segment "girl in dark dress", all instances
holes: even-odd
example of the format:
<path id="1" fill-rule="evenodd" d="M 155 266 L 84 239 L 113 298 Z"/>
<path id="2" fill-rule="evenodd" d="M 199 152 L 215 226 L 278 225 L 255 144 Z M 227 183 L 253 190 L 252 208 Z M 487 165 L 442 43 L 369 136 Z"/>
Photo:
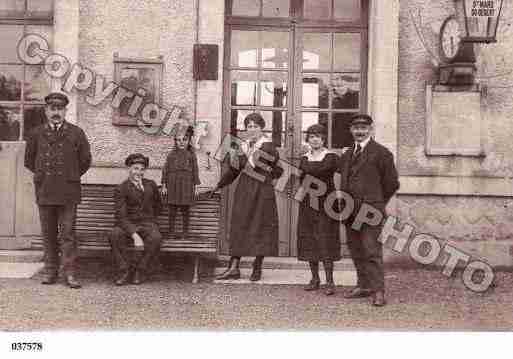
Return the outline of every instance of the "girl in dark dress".
<path id="1" fill-rule="evenodd" d="M 333 262 L 341 259 L 339 232 L 339 224 L 325 213 L 324 206 L 326 195 L 319 198 L 319 211 L 310 206 L 310 200 L 308 193 L 300 204 L 298 224 L 298 259 L 309 262 L 312 275 L 311 281 L 304 289 L 308 291 L 319 289 L 320 284 L 319 271 L 319 261 L 323 262 L 326 275 L 326 282 L 325 295 L 334 295 Z M 316 124 L 307 128 L 307 141 L 312 149 L 300 159 L 301 183 L 308 174 L 324 182 L 327 186 L 327 195 L 334 190 L 334 174 L 337 169 L 338 156 L 325 148 L 326 131 L 323 125 Z"/>
<path id="2" fill-rule="evenodd" d="M 194 204 L 195 186 L 200 184 L 198 169 L 197 159 L 190 142 L 193 133 L 190 125 L 184 133 L 177 132 L 174 138 L 175 142 L 174 148 L 168 155 L 164 166 L 162 170 L 162 193 L 167 199 L 169 211 L 169 235 L 174 237 L 175 220 L 177 209 L 181 210 L 183 221 L 183 237 L 187 239 L 189 228 L 189 217 L 190 206 Z"/>
<path id="3" fill-rule="evenodd" d="M 279 155 L 271 140 L 264 136 L 262 131 L 265 126 L 265 121 L 258 113 L 252 113 L 245 118 L 244 123 L 247 133 L 248 139 L 243 145 L 236 158 L 230 158 L 231 164 L 220 180 L 214 191 L 230 184 L 237 178 L 239 178 L 233 201 L 230 232 L 230 263 L 228 269 L 217 279 L 240 279 L 239 263 L 242 256 L 256 256 L 250 281 L 259 281 L 262 273 L 262 263 L 265 256 L 276 256 L 278 252 L 278 218 L 273 181 L 281 176 L 283 170 L 277 166 Z"/>

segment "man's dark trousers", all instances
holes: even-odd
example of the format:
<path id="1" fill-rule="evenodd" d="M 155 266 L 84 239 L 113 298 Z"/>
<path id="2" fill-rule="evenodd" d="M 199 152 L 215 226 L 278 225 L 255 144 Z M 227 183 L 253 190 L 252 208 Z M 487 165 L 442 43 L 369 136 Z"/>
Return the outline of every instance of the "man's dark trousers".
<path id="1" fill-rule="evenodd" d="M 370 226 L 364 223 L 360 230 L 356 230 L 351 227 L 353 219 L 346 224 L 347 232 L 347 243 L 350 253 L 352 259 L 356 268 L 358 281 L 357 286 L 364 289 L 370 289 L 374 291 L 384 291 L 384 279 L 382 243 L 378 239 L 382 229 L 382 225 L 376 226 Z"/>
<path id="2" fill-rule="evenodd" d="M 158 255 L 162 241 L 162 237 L 159 230 L 158 225 L 152 222 L 142 222 L 137 225 L 136 232 L 140 235 L 144 243 L 144 253 L 141 259 L 136 263 L 132 263 L 127 249 L 133 244 L 133 240 L 130 235 L 120 227 L 114 227 L 111 233 L 110 240 L 112 248 L 112 252 L 119 271 L 126 271 L 133 267 L 144 272 L 148 272 L 148 267 L 152 260 Z"/>
<path id="3" fill-rule="evenodd" d="M 58 274 L 60 261 L 62 263 L 64 275 L 74 275 L 76 258 L 77 258 L 77 242 L 74 233 L 74 226 L 76 215 L 76 204 L 69 204 L 67 205 L 39 205 L 39 212 L 42 231 L 44 236 L 45 260 L 45 271 L 49 274 Z M 61 247 L 62 255 L 61 260 L 59 260 L 59 243 L 61 243 Z"/>

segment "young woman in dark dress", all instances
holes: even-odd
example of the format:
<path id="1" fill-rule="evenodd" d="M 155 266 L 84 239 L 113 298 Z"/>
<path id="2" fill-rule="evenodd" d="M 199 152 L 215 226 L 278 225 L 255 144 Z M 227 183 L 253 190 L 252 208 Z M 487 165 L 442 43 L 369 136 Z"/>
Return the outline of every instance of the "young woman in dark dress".
<path id="1" fill-rule="evenodd" d="M 309 284 L 304 289 L 308 291 L 315 290 L 320 288 L 319 261 L 323 262 L 326 275 L 325 295 L 333 295 L 335 291 L 335 285 L 333 279 L 333 262 L 341 259 L 340 248 L 339 223 L 328 216 L 324 209 L 324 201 L 326 196 L 319 197 L 319 210 L 311 208 L 309 195 L 307 193 L 300 204 L 298 224 L 298 259 L 309 262 L 312 278 Z M 326 130 L 324 126 L 315 123 L 307 129 L 307 141 L 311 149 L 300 160 L 301 184 L 308 174 L 324 182 L 327 186 L 327 195 L 334 190 L 334 174 L 337 169 L 338 156 L 324 147 L 326 136 Z"/>
<path id="2" fill-rule="evenodd" d="M 233 201 L 230 232 L 230 264 L 226 271 L 216 278 L 219 279 L 240 279 L 239 265 L 241 256 L 256 256 L 250 280 L 257 281 L 261 279 L 263 260 L 265 256 L 278 256 L 278 218 L 273 181 L 281 176 L 282 168 L 277 166 L 279 155 L 271 140 L 264 135 L 262 131 L 266 124 L 260 114 L 252 113 L 245 118 L 244 123 L 247 132 L 248 138 L 237 155 L 236 162 L 233 157 L 229 160 L 231 164 L 220 180 L 214 192 L 232 183 L 235 179 L 239 178 Z M 268 155 L 260 155 L 263 151 Z"/>

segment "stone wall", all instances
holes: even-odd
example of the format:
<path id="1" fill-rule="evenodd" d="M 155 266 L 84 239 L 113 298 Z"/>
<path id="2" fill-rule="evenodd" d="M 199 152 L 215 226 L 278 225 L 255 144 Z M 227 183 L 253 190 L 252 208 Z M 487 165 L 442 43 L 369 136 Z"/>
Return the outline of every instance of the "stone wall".
<path id="1" fill-rule="evenodd" d="M 513 159 L 513 144 L 511 140 L 513 107 L 512 91 L 513 81 L 513 40 L 511 24 L 513 17 L 513 5 L 509 2 L 504 2 L 502 19 L 499 27 L 496 44 L 475 46 L 478 72 L 478 81 L 485 90 L 482 94 L 482 114 L 485 123 L 486 153 L 485 157 L 443 156 L 425 156 L 426 84 L 436 82 L 437 72 L 420 40 L 413 21 L 417 24 L 429 50 L 439 57 L 439 31 L 444 19 L 455 12 L 454 1 L 411 0 L 400 2 L 399 59 L 399 107 L 397 164 L 401 176 L 402 188 L 396 202 L 397 212 L 401 220 L 410 222 L 422 232 L 427 232 L 451 241 L 479 240 L 495 241 L 513 239 L 512 195 Z"/>
<path id="2" fill-rule="evenodd" d="M 478 73 L 478 82 L 488 88 L 483 95 L 483 115 L 488 125 L 488 141 L 487 155 L 483 158 L 426 156 L 424 152 L 426 111 L 426 84 L 436 81 L 437 71 L 430 61 L 430 57 L 420 41 L 411 17 L 412 14 L 430 50 L 438 56 L 438 33 L 444 19 L 455 12 L 454 1 L 433 2 L 426 0 L 401 1 L 400 7 L 399 88 L 398 165 L 402 175 L 415 176 L 512 177 L 513 173 L 513 142 L 509 140 L 513 129 L 513 124 L 510 120 L 513 110 L 513 92 L 504 86 L 513 86 L 513 76 L 509 69 L 513 68 L 513 38 L 510 25 L 513 18 L 513 7 L 509 2 L 505 2 L 496 45 L 475 45 Z"/>

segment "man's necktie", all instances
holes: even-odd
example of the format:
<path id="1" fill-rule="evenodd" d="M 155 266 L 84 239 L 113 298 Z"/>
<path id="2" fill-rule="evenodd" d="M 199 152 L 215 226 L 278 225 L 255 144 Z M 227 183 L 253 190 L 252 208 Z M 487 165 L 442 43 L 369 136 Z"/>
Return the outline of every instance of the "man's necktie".
<path id="1" fill-rule="evenodd" d="M 357 160 L 362 151 L 362 148 L 360 144 L 358 143 L 357 143 L 355 152 L 354 153 L 352 158 L 353 162 Z"/>
<path id="2" fill-rule="evenodd" d="M 56 132 L 58 131 L 58 126 L 59 125 L 55 124 L 53 126 L 53 131 Z"/>
<path id="3" fill-rule="evenodd" d="M 142 184 L 142 182 L 136 182 L 136 184 L 137 188 L 143 192 L 144 192 L 144 188 Z"/>

